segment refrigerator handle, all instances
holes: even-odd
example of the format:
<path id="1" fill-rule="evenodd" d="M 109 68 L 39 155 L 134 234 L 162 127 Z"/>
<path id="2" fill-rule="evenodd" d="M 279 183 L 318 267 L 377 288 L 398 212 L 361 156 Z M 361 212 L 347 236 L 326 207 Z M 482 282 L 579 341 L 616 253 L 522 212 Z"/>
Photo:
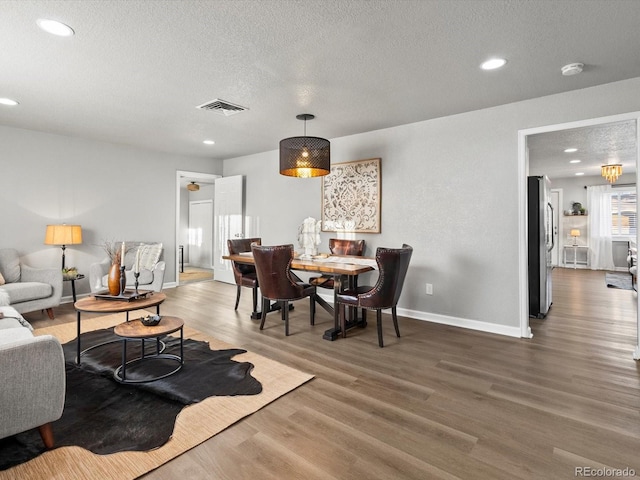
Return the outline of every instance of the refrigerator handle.
<path id="1" fill-rule="evenodd" d="M 553 207 L 551 203 L 547 204 L 549 208 L 551 213 L 550 217 L 551 221 L 550 236 L 551 234 L 551 245 L 548 251 L 552 251 L 555 246 L 554 224 L 554 211 Z"/>

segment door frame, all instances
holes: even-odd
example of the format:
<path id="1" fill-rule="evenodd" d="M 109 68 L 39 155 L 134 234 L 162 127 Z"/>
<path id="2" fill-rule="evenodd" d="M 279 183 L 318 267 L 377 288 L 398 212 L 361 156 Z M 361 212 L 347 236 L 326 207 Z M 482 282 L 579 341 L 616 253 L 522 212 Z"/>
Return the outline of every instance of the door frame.
<path id="1" fill-rule="evenodd" d="M 187 178 L 194 180 L 208 181 L 208 183 L 214 183 L 216 179 L 222 177 L 222 175 L 191 171 L 177 170 L 176 173 L 176 182 L 175 223 L 175 237 L 174 241 L 175 253 L 175 264 L 174 268 L 175 274 L 175 285 L 180 286 L 179 278 L 180 268 L 179 269 L 180 257 L 179 253 L 180 237 L 180 222 L 181 218 L 180 214 L 181 196 L 182 191 L 181 182 L 182 179 Z M 213 241 L 215 241 L 215 229 L 212 236 L 214 236 Z"/>
<path id="2" fill-rule="evenodd" d="M 560 222 L 562 217 L 561 212 L 561 207 L 563 204 L 563 189 L 557 189 L 551 188 L 551 197 L 555 192 L 558 197 L 558 205 L 557 205 L 554 213 L 555 231 L 553 234 L 554 236 L 554 251 L 552 251 L 552 263 L 554 267 L 564 266 L 561 260 L 562 254 L 562 250 L 560 242 L 562 232 L 560 226 Z M 555 255 L 555 264 L 553 264 L 553 258 Z"/>
<path id="3" fill-rule="evenodd" d="M 527 259 L 528 252 L 527 237 L 527 179 L 529 172 L 529 163 L 527 145 L 527 136 L 542 133 L 630 120 L 636 120 L 636 176 L 640 171 L 640 111 L 590 119 L 527 129 L 518 130 L 518 186 L 519 206 L 518 211 L 519 221 L 519 297 L 521 338 L 533 338 L 529 322 L 528 274 Z M 637 308 L 636 345 L 633 354 L 634 360 L 640 360 L 640 308 Z M 640 295 L 636 298 L 637 306 L 640 306 Z M 635 240 L 638 241 L 638 232 Z"/>

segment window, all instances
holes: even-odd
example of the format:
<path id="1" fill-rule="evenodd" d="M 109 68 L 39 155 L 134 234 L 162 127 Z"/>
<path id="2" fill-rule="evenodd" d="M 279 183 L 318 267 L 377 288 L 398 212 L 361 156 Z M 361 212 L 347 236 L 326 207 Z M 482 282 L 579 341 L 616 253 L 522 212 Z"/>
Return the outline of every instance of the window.
<path id="1" fill-rule="evenodd" d="M 611 195 L 612 223 L 612 236 L 636 236 L 637 220 L 637 211 L 636 194 L 635 189 L 616 189 Z"/>

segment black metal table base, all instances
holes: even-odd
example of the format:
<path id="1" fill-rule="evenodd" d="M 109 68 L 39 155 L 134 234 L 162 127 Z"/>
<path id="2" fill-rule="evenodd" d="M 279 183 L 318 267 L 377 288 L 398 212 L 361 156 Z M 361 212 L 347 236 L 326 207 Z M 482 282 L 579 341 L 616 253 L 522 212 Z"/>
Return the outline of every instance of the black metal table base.
<path id="1" fill-rule="evenodd" d="M 149 339 L 122 339 L 123 346 L 122 353 L 122 363 L 113 373 L 114 379 L 120 383 L 133 384 L 145 383 L 154 381 L 165 378 L 178 372 L 182 367 L 184 363 L 183 336 L 183 331 L 181 327 L 180 332 L 180 355 L 163 353 L 166 344 L 156 337 L 156 354 L 145 355 L 145 348 L 144 341 Z M 153 360 L 170 360 L 178 363 L 177 367 L 170 371 L 160 375 L 135 379 L 127 379 L 127 369 L 137 364 L 145 363 Z M 141 356 L 137 358 L 127 361 L 127 342 L 142 340 Z"/>
<path id="2" fill-rule="evenodd" d="M 332 341 L 336 340 L 341 334 L 341 327 L 335 328 L 335 327 L 325 331 L 323 335 L 323 339 L 327 340 Z M 368 321 L 361 319 L 349 321 L 346 324 L 347 331 L 355 327 L 362 328 L 366 327 Z"/>

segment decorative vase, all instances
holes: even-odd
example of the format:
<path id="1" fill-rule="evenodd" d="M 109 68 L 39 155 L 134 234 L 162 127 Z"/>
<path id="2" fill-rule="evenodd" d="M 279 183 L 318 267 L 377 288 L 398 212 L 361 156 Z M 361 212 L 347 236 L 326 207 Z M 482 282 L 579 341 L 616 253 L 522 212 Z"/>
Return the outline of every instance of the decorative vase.
<path id="1" fill-rule="evenodd" d="M 120 278 L 121 274 L 120 265 L 117 263 L 113 263 L 109 269 L 108 278 L 108 285 L 109 295 L 116 296 L 120 294 Z"/>

